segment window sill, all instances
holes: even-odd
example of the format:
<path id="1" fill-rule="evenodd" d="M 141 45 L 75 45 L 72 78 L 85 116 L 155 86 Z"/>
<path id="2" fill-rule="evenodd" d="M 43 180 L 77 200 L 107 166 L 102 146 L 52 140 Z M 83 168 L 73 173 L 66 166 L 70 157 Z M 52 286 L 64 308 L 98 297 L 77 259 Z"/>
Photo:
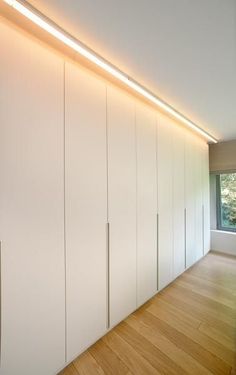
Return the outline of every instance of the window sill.
<path id="1" fill-rule="evenodd" d="M 231 234 L 229 235 L 233 234 L 231 235 L 236 235 L 236 232 L 234 231 L 227 231 L 215 229 L 211 229 L 211 232 L 218 233 Z"/>

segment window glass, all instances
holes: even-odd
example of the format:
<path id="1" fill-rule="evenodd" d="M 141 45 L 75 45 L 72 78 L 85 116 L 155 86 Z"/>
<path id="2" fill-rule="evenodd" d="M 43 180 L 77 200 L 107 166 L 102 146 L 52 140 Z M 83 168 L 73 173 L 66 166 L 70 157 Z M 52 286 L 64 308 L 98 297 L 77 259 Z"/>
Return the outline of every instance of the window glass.
<path id="1" fill-rule="evenodd" d="M 217 189 L 218 211 L 218 229 L 236 231 L 236 173 L 229 173 L 225 174 L 221 174 L 217 176 Z"/>

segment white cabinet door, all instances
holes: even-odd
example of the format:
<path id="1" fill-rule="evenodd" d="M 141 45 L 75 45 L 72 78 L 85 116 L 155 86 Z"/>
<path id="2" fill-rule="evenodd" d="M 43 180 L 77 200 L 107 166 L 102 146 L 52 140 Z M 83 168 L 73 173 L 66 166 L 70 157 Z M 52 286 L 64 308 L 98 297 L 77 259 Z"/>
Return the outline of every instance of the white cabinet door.
<path id="1" fill-rule="evenodd" d="M 173 138 L 172 127 L 169 119 L 163 116 L 158 116 L 158 148 L 157 146 L 158 153 L 158 263 L 159 285 L 160 290 L 173 280 Z"/>
<path id="2" fill-rule="evenodd" d="M 136 158 L 135 135 L 135 109 L 133 99 L 118 89 L 109 86 L 107 94 L 108 148 L 108 209 L 110 228 L 110 249 L 109 253 L 110 259 L 110 321 L 112 327 L 136 309 Z"/>
<path id="3" fill-rule="evenodd" d="M 137 161 L 137 301 L 139 306 L 152 297 L 157 291 L 157 169 L 156 138 L 156 117 L 155 113 L 143 104 L 137 103 L 136 107 Z"/>
<path id="4" fill-rule="evenodd" d="M 202 149 L 202 173 L 203 195 L 203 240 L 204 254 L 208 253 L 210 249 L 210 205 L 209 178 L 209 148 L 208 144 L 204 143 Z"/>
<path id="5" fill-rule="evenodd" d="M 186 233 L 185 231 L 186 239 L 186 266 L 187 268 L 194 264 L 196 260 L 196 172 L 195 174 L 196 166 L 195 159 L 196 155 L 195 148 L 195 139 L 194 135 L 190 133 L 186 133 L 185 146 L 185 189 L 186 223 Z"/>
<path id="6" fill-rule="evenodd" d="M 202 144 L 203 140 L 199 138 L 196 138 L 195 145 L 195 198 L 196 232 L 196 238 L 195 242 L 196 248 L 196 261 L 200 259 L 203 255 L 204 254 L 203 247 L 203 193 L 202 170 Z"/>
<path id="7" fill-rule="evenodd" d="M 0 26 L 0 43 L 1 47 L 0 74 L 0 172 L 1 179 L 0 193 L 1 282 L 1 375 L 23 374 L 28 375 L 53 375 L 65 364 L 65 285 L 64 262 L 64 241 L 63 132 L 63 61 L 50 51 L 1 21 Z"/>
<path id="8" fill-rule="evenodd" d="M 180 275 L 184 271 L 185 267 L 185 130 L 181 127 L 174 124 L 173 127 L 173 244 L 174 250 L 173 260 L 174 278 Z"/>
<path id="9" fill-rule="evenodd" d="M 105 333 L 106 329 L 107 309 L 107 277 L 106 244 L 107 200 L 106 149 L 106 88 L 103 82 L 75 65 L 66 62 L 65 79 L 65 155 L 66 177 L 65 181 L 66 193 L 66 280 L 67 322 L 67 361 L 71 360 Z"/>

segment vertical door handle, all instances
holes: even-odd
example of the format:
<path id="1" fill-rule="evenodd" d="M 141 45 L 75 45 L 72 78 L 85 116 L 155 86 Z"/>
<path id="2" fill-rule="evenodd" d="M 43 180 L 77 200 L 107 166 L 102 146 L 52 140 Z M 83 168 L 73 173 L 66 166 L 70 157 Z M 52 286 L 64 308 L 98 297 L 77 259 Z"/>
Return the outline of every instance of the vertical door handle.
<path id="1" fill-rule="evenodd" d="M 106 325 L 108 330 L 110 327 L 110 225 L 108 221 L 106 224 L 106 251 L 107 269 L 107 323 Z"/>
<path id="2" fill-rule="evenodd" d="M 187 210 L 188 209 L 184 208 L 184 243 L 185 259 L 185 270 L 187 266 L 187 236 L 186 232 L 187 226 Z"/>
<path id="3" fill-rule="evenodd" d="M 157 213 L 156 217 L 157 223 L 156 222 L 157 226 L 157 292 L 159 289 L 159 214 Z"/>

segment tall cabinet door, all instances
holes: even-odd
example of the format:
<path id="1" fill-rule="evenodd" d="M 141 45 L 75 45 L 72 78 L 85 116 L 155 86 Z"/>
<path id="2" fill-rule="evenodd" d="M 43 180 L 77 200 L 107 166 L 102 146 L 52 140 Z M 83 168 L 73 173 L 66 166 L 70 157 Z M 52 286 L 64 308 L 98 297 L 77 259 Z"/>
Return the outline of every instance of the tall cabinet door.
<path id="1" fill-rule="evenodd" d="M 186 266 L 187 268 L 194 264 L 196 260 L 196 197 L 196 175 L 195 171 L 196 167 L 195 156 L 196 156 L 195 147 L 195 136 L 191 133 L 186 133 L 185 144 L 185 210 L 185 231 L 186 239 L 185 237 L 186 245 Z"/>
<path id="2" fill-rule="evenodd" d="M 195 241 L 196 251 L 196 261 L 200 259 L 204 255 L 203 249 L 204 245 L 203 244 L 203 231 L 204 233 L 203 226 L 203 194 L 202 171 L 202 142 L 203 142 L 201 138 L 196 138 L 195 147 L 195 207 L 196 223 L 195 227 L 196 233 Z"/>
<path id="3" fill-rule="evenodd" d="M 110 287 L 109 303 L 110 309 L 110 323 L 112 327 L 136 309 L 136 158 L 135 135 L 135 109 L 133 99 L 120 90 L 113 87 L 108 87 L 107 97 L 108 145 L 108 203 L 109 225 L 110 229 L 109 233 Z"/>
<path id="4" fill-rule="evenodd" d="M 173 144 L 173 264 L 174 278 L 180 275 L 184 271 L 185 267 L 185 130 L 181 127 L 174 124 L 173 127 L 173 135 L 174 139 Z"/>
<path id="5" fill-rule="evenodd" d="M 64 262 L 64 217 L 63 162 L 63 61 L 50 51 L 1 21 L 0 26 L 0 43 L 1 47 L 0 74 L 0 172 L 1 179 L 0 190 L 0 229 L 1 251 L 1 365 L 0 374 L 5 375 L 21 374 L 28 375 L 53 375 L 65 364 L 65 285 Z"/>
<path id="6" fill-rule="evenodd" d="M 107 320 L 107 276 L 106 243 L 107 201 L 106 154 L 106 88 L 103 82 L 75 65 L 66 62 L 65 79 L 65 163 L 66 169 L 65 180 L 66 202 L 66 295 L 67 309 L 67 361 L 71 360 L 105 333 Z"/>
<path id="7" fill-rule="evenodd" d="M 158 119 L 158 194 L 158 264 L 159 286 L 160 290 L 173 280 L 173 146 L 172 131 L 173 131 L 170 120 L 164 116 L 160 116 Z"/>
<path id="8" fill-rule="evenodd" d="M 156 114 L 144 105 L 137 103 L 136 107 L 137 161 L 137 301 L 139 306 L 152 297 L 157 291 L 157 176 L 156 123 Z"/>
<path id="9" fill-rule="evenodd" d="M 202 176 L 203 198 L 203 241 L 204 255 L 208 253 L 210 249 L 210 198 L 209 177 L 209 147 L 207 143 L 202 144 Z"/>

